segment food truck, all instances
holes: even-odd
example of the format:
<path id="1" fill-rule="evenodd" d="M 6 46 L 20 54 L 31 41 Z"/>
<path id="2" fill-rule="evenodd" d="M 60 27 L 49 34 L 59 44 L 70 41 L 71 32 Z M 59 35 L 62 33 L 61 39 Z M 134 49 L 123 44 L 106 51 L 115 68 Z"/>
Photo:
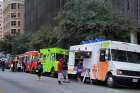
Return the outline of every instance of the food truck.
<path id="1" fill-rule="evenodd" d="M 36 71 L 37 66 L 37 62 L 38 62 L 40 57 L 40 53 L 37 51 L 27 51 L 29 52 L 25 52 L 24 55 L 24 63 L 26 66 L 26 72 L 28 72 L 35 73 Z"/>
<path id="2" fill-rule="evenodd" d="M 140 84 L 140 45 L 122 42 L 116 41 L 111 41 L 107 40 L 109 41 L 104 41 L 89 43 L 79 45 L 71 46 L 69 52 L 68 71 L 68 73 L 74 75 L 76 74 L 76 70 L 75 69 L 76 65 L 79 61 L 82 63 L 83 69 L 82 76 L 88 78 L 93 81 L 103 81 L 110 87 L 114 87 L 120 83 L 124 83 L 137 84 L 135 85 Z M 87 70 L 89 74 L 86 75 L 86 74 Z"/>
<path id="3" fill-rule="evenodd" d="M 40 52 L 42 56 L 41 59 L 42 57 L 43 71 L 45 73 L 50 73 L 51 72 L 52 73 L 57 72 L 58 69 L 57 68 L 59 58 L 67 59 L 68 57 L 68 50 L 60 48 L 47 48 L 45 49 L 40 49 Z"/>

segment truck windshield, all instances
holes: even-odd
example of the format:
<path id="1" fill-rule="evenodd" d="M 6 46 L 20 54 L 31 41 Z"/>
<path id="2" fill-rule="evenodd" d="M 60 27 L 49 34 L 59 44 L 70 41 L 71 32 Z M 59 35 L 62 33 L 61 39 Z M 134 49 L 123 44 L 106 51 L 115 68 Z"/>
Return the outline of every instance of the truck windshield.
<path id="1" fill-rule="evenodd" d="M 112 52 L 112 60 L 115 61 L 127 62 L 132 63 L 136 63 L 140 64 L 140 53 L 136 52 L 126 51 L 121 50 L 117 50 L 113 49 Z"/>

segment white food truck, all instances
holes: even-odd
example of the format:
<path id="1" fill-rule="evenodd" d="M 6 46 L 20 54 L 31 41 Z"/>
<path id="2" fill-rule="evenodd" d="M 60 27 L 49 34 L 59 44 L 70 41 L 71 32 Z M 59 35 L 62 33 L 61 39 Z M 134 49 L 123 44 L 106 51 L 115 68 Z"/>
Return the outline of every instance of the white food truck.
<path id="1" fill-rule="evenodd" d="M 89 75 L 85 77 L 89 77 L 92 81 L 93 80 L 105 81 L 108 86 L 111 87 L 115 87 L 117 84 L 122 83 L 127 83 L 132 84 L 132 83 L 136 84 L 140 84 L 140 45 L 122 42 L 114 41 L 102 41 L 100 42 L 91 43 L 87 44 L 84 44 L 72 46 L 70 48 L 69 54 L 68 69 L 68 73 L 71 74 L 76 74 L 76 72 L 75 68 L 77 64 L 79 61 L 82 62 L 83 68 L 86 69 L 89 69 Z M 82 70 L 84 71 L 81 73 L 85 73 L 86 70 Z M 83 74 L 82 74 L 83 77 L 85 75 Z"/>

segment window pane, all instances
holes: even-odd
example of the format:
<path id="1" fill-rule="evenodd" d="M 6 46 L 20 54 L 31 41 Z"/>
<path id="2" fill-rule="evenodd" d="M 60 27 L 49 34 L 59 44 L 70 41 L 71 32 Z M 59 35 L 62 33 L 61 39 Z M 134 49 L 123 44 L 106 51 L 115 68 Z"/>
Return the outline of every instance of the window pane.
<path id="1" fill-rule="evenodd" d="M 16 26 L 16 21 L 11 21 L 11 26 Z"/>
<path id="2" fill-rule="evenodd" d="M 113 49 L 112 52 L 112 60 L 115 61 L 125 62 L 134 63 L 139 63 L 140 65 L 140 53 L 130 51 L 116 50 Z"/>
<path id="3" fill-rule="evenodd" d="M 11 18 L 16 18 L 16 13 L 11 13 Z"/>
<path id="4" fill-rule="evenodd" d="M 140 53 L 133 52 L 129 52 L 127 53 L 128 55 L 128 60 L 129 62 L 140 63 Z"/>
<path id="5" fill-rule="evenodd" d="M 126 57 L 126 51 L 116 50 L 112 50 L 112 60 L 117 61 L 126 61 L 127 60 Z"/>
<path id="6" fill-rule="evenodd" d="M 11 5 L 11 9 L 16 9 L 16 3 L 12 3 Z"/>
<path id="7" fill-rule="evenodd" d="M 16 29 L 11 29 L 11 34 L 16 34 Z"/>

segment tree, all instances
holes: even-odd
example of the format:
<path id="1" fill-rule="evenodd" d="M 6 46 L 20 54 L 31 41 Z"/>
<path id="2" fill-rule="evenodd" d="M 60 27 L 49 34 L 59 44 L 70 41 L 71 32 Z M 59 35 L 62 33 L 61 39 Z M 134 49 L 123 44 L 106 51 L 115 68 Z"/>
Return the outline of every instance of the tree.
<path id="1" fill-rule="evenodd" d="M 3 52 L 14 54 L 12 55 L 21 54 L 25 52 L 25 51 L 29 50 L 29 43 L 28 45 L 29 41 L 29 35 L 27 34 L 20 34 L 16 36 L 6 36 L 3 41 L 2 39 L 0 42 L 0 51 L 5 51 Z"/>
<path id="2" fill-rule="evenodd" d="M 28 33 L 29 34 L 26 33 L 24 34 L 20 34 L 13 38 L 11 43 L 12 45 L 12 53 L 15 54 L 21 54 L 29 50 L 30 50 L 29 44 L 30 40 L 30 34 Z"/>
<path id="3" fill-rule="evenodd" d="M 1 51 L 4 51 L 9 52 L 15 54 L 19 54 L 29 50 L 38 50 L 42 48 L 57 47 L 65 48 L 69 48 L 70 45 L 74 45 L 79 44 L 83 40 L 94 39 L 100 37 L 102 37 L 111 40 L 116 40 L 129 42 L 129 32 L 131 31 L 135 31 L 137 30 L 137 26 L 122 16 L 120 16 L 113 12 L 109 6 L 109 3 L 104 0 L 68 0 L 68 1 L 65 5 L 63 10 L 59 12 L 57 16 L 56 17 L 56 24 L 52 25 L 48 24 L 44 24 L 41 29 L 37 32 L 29 34 L 25 33 L 25 34 L 18 35 L 15 37 L 11 36 L 4 39 L 4 41 L 0 41 L 0 47 Z"/>
<path id="4" fill-rule="evenodd" d="M 53 26 L 46 24 L 48 25 L 44 24 L 46 25 L 43 25 L 41 29 L 39 30 L 41 31 L 39 31 L 34 34 L 33 34 L 31 38 L 32 38 L 30 42 L 30 45 L 31 49 L 38 50 L 42 48 L 53 47 L 55 47 L 57 42 L 56 34 L 53 29 Z"/>
<path id="5" fill-rule="evenodd" d="M 2 40 L 0 42 L 0 51 L 6 52 L 7 53 L 11 53 L 12 51 L 12 47 L 11 43 L 12 39 L 12 36 L 7 36 Z"/>
<path id="6" fill-rule="evenodd" d="M 102 1 L 104 0 L 69 0 L 69 2 L 67 2 L 64 8 L 64 10 L 59 13 L 56 19 L 57 19 L 58 23 L 57 27 L 56 27 L 58 35 L 57 34 L 58 44 L 62 47 L 67 47 L 70 45 L 79 44 L 81 40 L 94 39 L 98 37 L 103 37 L 107 39 L 116 40 L 128 41 L 130 31 L 136 31 L 136 26 L 134 25 L 128 20 L 122 16 L 120 16 L 112 12 L 112 11 L 108 4 L 110 4 Z"/>

